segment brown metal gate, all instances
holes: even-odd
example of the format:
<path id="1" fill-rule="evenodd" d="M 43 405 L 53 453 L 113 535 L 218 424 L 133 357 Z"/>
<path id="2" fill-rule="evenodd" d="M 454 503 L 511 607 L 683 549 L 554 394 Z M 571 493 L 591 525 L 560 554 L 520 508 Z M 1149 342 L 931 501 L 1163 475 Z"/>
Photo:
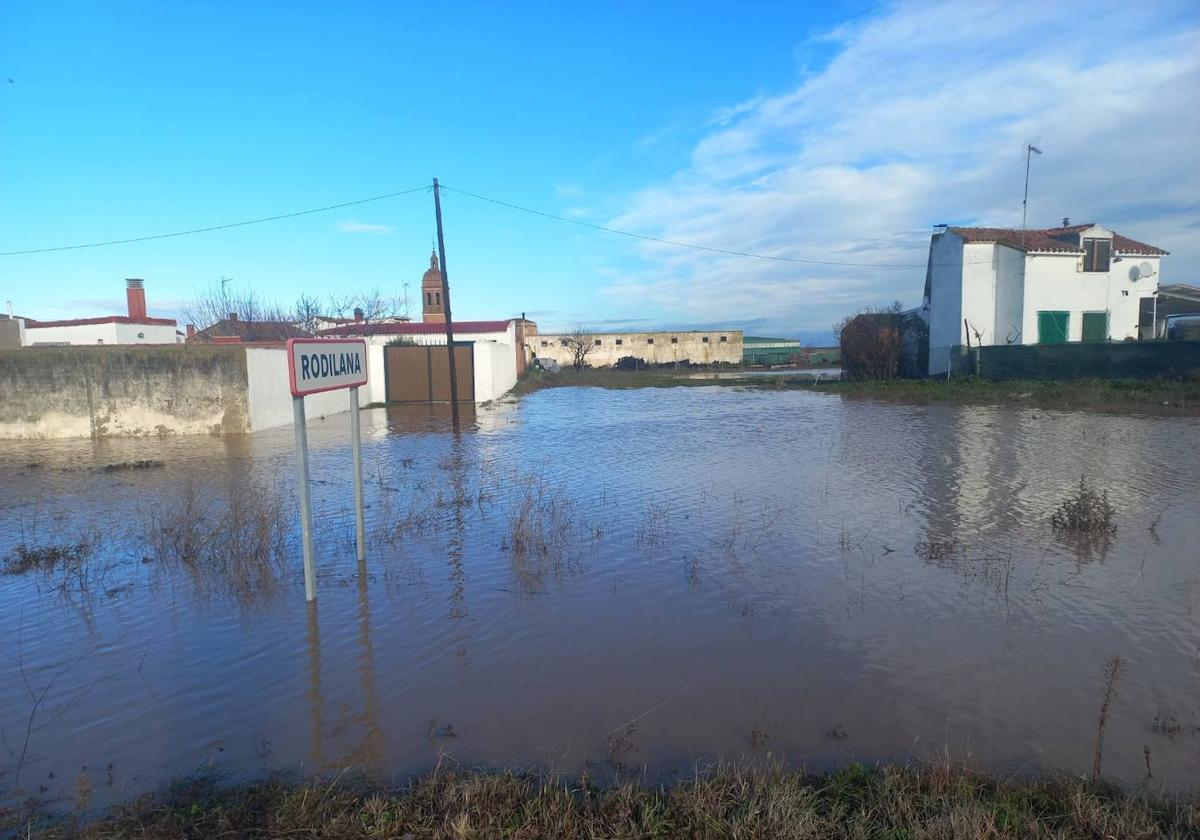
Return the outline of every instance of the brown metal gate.
<path id="1" fill-rule="evenodd" d="M 444 345 L 414 346 L 400 346 L 384 347 L 384 371 L 387 401 L 398 403 L 450 402 L 449 365 L 448 354 Z M 459 402 L 474 402 L 473 346 L 471 342 L 456 342 L 454 350 L 458 383 Z"/>

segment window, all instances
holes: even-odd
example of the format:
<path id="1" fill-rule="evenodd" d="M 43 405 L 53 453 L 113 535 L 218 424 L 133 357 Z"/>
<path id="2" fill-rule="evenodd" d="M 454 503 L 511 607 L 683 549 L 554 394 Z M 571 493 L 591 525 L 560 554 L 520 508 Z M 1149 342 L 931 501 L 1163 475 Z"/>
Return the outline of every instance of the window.
<path id="1" fill-rule="evenodd" d="M 1067 342 L 1069 334 L 1070 313 L 1066 311 L 1039 311 L 1037 315 L 1038 337 L 1038 344 L 1062 344 Z"/>
<path id="2" fill-rule="evenodd" d="M 1111 240 L 1104 238 L 1084 238 L 1084 245 L 1085 254 L 1084 259 L 1084 272 L 1108 272 L 1110 267 L 1111 245 Z"/>
<path id="3" fill-rule="evenodd" d="M 540 343 L 542 347 L 548 347 L 549 345 L 547 341 L 543 340 Z"/>
<path id="4" fill-rule="evenodd" d="M 671 339 L 671 343 L 673 344 L 677 344 L 678 342 L 678 338 L 676 337 L 672 337 Z"/>
<path id="5" fill-rule="evenodd" d="M 720 336 L 719 340 L 722 344 L 727 342 L 727 337 L 725 336 Z"/>
<path id="6" fill-rule="evenodd" d="M 144 332 L 140 332 L 138 333 L 137 334 L 137 338 L 142 339 L 146 338 Z"/>
<path id="7" fill-rule="evenodd" d="M 709 343 L 709 338 L 708 336 L 704 336 L 703 338 L 702 336 L 702 343 Z"/>
<path id="8" fill-rule="evenodd" d="M 104 340 L 102 339 L 97 339 L 97 344 L 104 344 Z"/>
<path id="9" fill-rule="evenodd" d="M 1108 340 L 1108 312 L 1083 312 L 1082 317 L 1082 341 L 1087 342 L 1104 342 Z"/>
<path id="10" fill-rule="evenodd" d="M 435 292 L 435 301 L 436 305 L 441 305 L 440 294 L 440 292 Z"/>
<path id="11" fill-rule="evenodd" d="M 425 294 L 426 301 L 425 299 L 426 306 L 432 306 L 432 297 L 431 293 L 427 292 Z"/>
<path id="12" fill-rule="evenodd" d="M 648 338 L 647 340 L 647 344 L 652 345 L 654 344 L 654 339 L 652 338 Z"/>
<path id="13" fill-rule="evenodd" d="M 615 344 L 619 346 L 623 344 L 623 340 L 621 339 L 615 339 Z"/>
<path id="14" fill-rule="evenodd" d="M 601 339 L 595 339 L 594 341 L 594 345 L 599 347 L 602 343 Z"/>

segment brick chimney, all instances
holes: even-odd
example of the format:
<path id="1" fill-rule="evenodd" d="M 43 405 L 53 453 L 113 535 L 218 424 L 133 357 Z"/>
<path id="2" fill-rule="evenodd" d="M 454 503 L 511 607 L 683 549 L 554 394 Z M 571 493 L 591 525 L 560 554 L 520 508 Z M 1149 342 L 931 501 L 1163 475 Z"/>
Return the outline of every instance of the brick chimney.
<path id="1" fill-rule="evenodd" d="M 363 309 L 359 308 L 355 308 L 353 312 L 354 318 L 355 323 L 362 323 L 364 320 L 364 313 Z"/>
<path id="2" fill-rule="evenodd" d="M 186 340 L 190 341 L 194 339 L 196 331 L 194 324 L 186 324 Z"/>
<path id="3" fill-rule="evenodd" d="M 235 312 L 229 312 L 227 320 L 231 322 L 238 322 L 238 314 Z"/>
<path id="4" fill-rule="evenodd" d="M 131 278 L 126 280 L 126 286 L 128 317 L 134 321 L 145 321 L 147 317 L 147 311 L 144 287 L 144 280 Z"/>

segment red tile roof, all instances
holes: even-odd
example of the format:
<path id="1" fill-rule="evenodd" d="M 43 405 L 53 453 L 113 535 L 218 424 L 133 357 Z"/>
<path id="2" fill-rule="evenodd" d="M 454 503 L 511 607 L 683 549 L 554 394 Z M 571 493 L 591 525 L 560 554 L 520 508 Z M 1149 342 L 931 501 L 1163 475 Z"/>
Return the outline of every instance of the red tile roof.
<path id="1" fill-rule="evenodd" d="M 113 323 L 137 325 L 177 326 L 177 321 L 173 319 L 153 318 L 136 319 L 128 316 L 101 316 L 101 317 L 44 321 L 39 321 L 31 319 L 26 319 L 26 328 L 33 328 L 81 326 Z"/>
<path id="2" fill-rule="evenodd" d="M 1048 229 L 1031 229 L 1023 231 L 1015 229 L 961 227 L 948 228 L 968 243 L 996 243 L 1028 252 L 1082 254 L 1083 250 L 1079 243 L 1079 234 L 1095 226 L 1090 224 Z M 1115 253 L 1146 255 L 1165 255 L 1169 253 L 1160 248 L 1130 239 L 1114 232 L 1113 245 Z"/>
<path id="3" fill-rule="evenodd" d="M 318 335 L 327 336 L 392 335 L 416 335 L 441 334 L 445 332 L 445 325 L 441 323 L 408 322 L 399 323 L 352 324 L 318 331 Z M 505 332 L 514 319 L 494 321 L 454 321 L 453 328 L 456 335 Z"/>

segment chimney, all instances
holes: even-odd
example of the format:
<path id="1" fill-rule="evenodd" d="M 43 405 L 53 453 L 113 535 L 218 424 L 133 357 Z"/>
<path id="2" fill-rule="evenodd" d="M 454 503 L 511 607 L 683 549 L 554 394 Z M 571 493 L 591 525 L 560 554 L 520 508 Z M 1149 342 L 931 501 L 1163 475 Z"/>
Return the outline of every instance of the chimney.
<path id="1" fill-rule="evenodd" d="M 126 280 L 126 287 L 128 317 L 134 321 L 145 321 L 147 317 L 146 301 L 143 280 L 131 278 Z"/>
<path id="2" fill-rule="evenodd" d="M 229 312 L 227 320 L 231 322 L 238 322 L 238 314 L 235 312 Z"/>
<path id="3" fill-rule="evenodd" d="M 1069 217 L 1063 217 L 1062 221 L 1062 225 L 1065 229 L 1066 228 L 1070 226 L 1070 221 Z"/>
<path id="4" fill-rule="evenodd" d="M 194 339 L 196 330 L 194 324 L 186 324 L 186 340 L 190 341 Z"/>
<path id="5" fill-rule="evenodd" d="M 354 318 L 355 323 L 362 323 L 364 319 L 364 311 L 360 308 L 356 307 L 353 312 Z"/>

